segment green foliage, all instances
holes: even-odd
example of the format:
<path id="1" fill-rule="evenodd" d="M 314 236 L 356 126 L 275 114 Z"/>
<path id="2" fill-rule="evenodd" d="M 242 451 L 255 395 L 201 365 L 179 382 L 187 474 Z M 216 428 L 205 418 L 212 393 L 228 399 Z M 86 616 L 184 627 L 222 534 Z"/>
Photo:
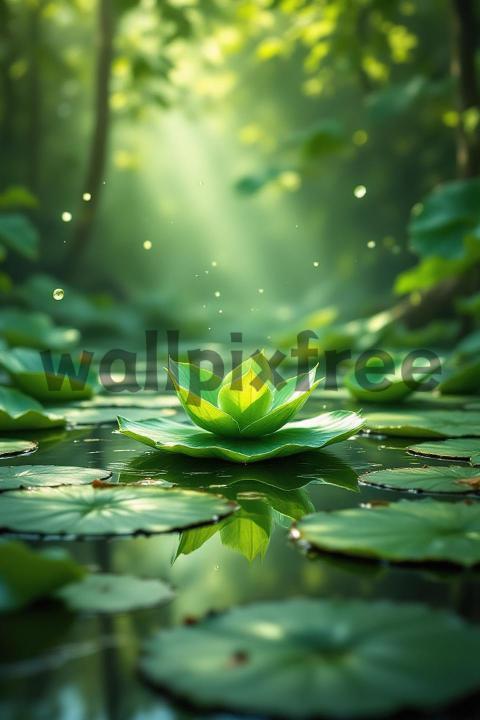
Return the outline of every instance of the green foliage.
<path id="1" fill-rule="evenodd" d="M 1 541 L 0 546 L 0 613 L 15 610 L 22 608 L 39 599 L 51 594 L 62 586 L 82 578 L 85 573 L 84 569 L 73 561 L 69 556 L 59 550 L 35 552 L 22 543 L 14 541 Z"/>
<path id="2" fill-rule="evenodd" d="M 467 567 L 480 563 L 480 546 L 477 538 L 480 531 L 480 504 L 471 505 L 460 502 L 441 502 L 428 499 L 419 501 L 403 501 L 376 506 L 341 510 L 328 513 L 317 512 L 300 520 L 296 526 L 296 537 L 319 550 L 337 552 L 359 557 L 383 559 L 398 562 L 417 562 L 446 561 Z M 467 479 L 469 474 L 467 469 L 459 469 Z"/>
<path id="3" fill-rule="evenodd" d="M 39 250 L 39 236 L 35 227 L 25 216 L 17 214 L 0 214 L 0 243 L 19 254 L 31 260 L 37 259 Z"/>
<path id="4" fill-rule="evenodd" d="M 11 347 L 24 347 L 42 350 L 67 350 L 78 343 L 80 335 L 76 329 L 59 327 L 55 326 L 50 317 L 43 313 L 35 312 L 29 313 L 14 308 L 0 310 L 0 334 Z"/>
<path id="5" fill-rule="evenodd" d="M 474 466 L 480 465 L 480 440 L 470 438 L 452 439 L 427 443 L 422 443 L 408 448 L 408 452 L 421 456 L 450 460 L 467 461 Z"/>
<path id="6" fill-rule="evenodd" d="M 424 468 L 409 467 L 380 470 L 367 473 L 360 476 L 360 481 L 369 485 L 379 486 L 402 491 L 412 491 L 432 493 L 448 493 L 455 494 L 470 493 L 476 489 L 480 489 L 480 480 L 478 471 L 474 469 L 454 466 L 448 467 L 433 466 Z M 467 445 L 463 449 L 464 456 L 467 451 L 469 441 L 463 439 L 449 442 L 459 442 Z M 436 451 L 431 444 L 426 447 L 433 450 L 431 456 L 441 456 L 441 450 Z"/>
<path id="7" fill-rule="evenodd" d="M 88 575 L 76 582 L 72 582 L 62 587 L 55 593 L 55 597 L 65 603 L 70 610 L 81 612 L 114 613 L 123 612 L 160 605 L 170 601 L 173 597 L 173 593 L 169 586 L 157 579 L 143 579 L 125 575 L 115 575 L 107 573 L 96 573 Z"/>
<path id="8" fill-rule="evenodd" d="M 35 452 L 38 447 L 38 443 L 27 440 L 7 439 L 9 440 L 0 440 L 0 458 L 4 458 L 31 453 Z"/>
<path id="9" fill-rule="evenodd" d="M 48 465 L 20 465 L 18 466 L 0 466 L 0 491 L 16 489 L 26 489 L 34 487 L 54 487 L 66 485 L 88 484 L 110 480 L 112 472 L 99 469 L 70 466 Z"/>
<path id="10" fill-rule="evenodd" d="M 330 444 L 343 441 L 362 429 L 364 420 L 354 412 L 338 411 L 316 416 L 307 420 L 289 423 L 283 428 L 269 435 L 258 437 L 221 437 L 205 431 L 200 431 L 182 423 L 161 419 L 136 422 L 118 416 L 119 431 L 128 437 L 167 453 L 179 453 L 198 458 L 213 457 L 237 463 L 253 463 L 277 457 L 283 457 L 325 447 Z"/>
<path id="11" fill-rule="evenodd" d="M 56 534 L 82 537 L 120 535 L 130 535 L 138 532 L 151 533 L 169 532 L 199 524 L 212 522 L 236 510 L 235 506 L 219 497 L 192 491 L 154 487 L 118 487 L 67 486 L 58 488 L 38 488 L 28 491 L 8 491 L 3 494 L 0 506 L 0 526 L 16 531 L 45 535 Z"/>
<path id="12" fill-rule="evenodd" d="M 366 429 L 374 433 L 379 433 L 387 435 L 405 437 L 436 438 L 441 439 L 459 437 L 480 436 L 480 413 L 471 411 L 434 409 L 420 410 L 413 409 L 387 412 L 366 412 L 365 425 Z"/>
<path id="13" fill-rule="evenodd" d="M 0 386 L 0 430 L 5 431 L 14 431 L 40 429 L 46 429 L 54 427 L 63 427 L 65 424 L 65 419 L 61 414 L 45 409 L 40 403 L 17 390 Z"/>
<path id="14" fill-rule="evenodd" d="M 378 717 L 404 710 L 435 708 L 476 688 L 479 676 L 476 659 L 480 646 L 480 635 L 477 628 L 448 613 L 417 604 L 345 600 L 325 600 L 297 598 L 278 602 L 265 602 L 237 608 L 208 617 L 194 625 L 158 631 L 145 642 L 140 665 L 142 673 L 150 683 L 170 690 L 202 711 L 226 707 L 236 713 L 284 718 L 331 717 L 337 718 Z"/>

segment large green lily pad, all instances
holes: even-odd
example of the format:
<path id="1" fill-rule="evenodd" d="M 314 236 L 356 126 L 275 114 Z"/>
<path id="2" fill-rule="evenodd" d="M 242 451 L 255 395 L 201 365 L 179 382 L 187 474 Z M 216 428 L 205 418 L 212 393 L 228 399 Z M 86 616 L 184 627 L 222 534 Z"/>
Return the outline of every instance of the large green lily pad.
<path id="1" fill-rule="evenodd" d="M 125 612 L 141 608 L 151 607 L 167 602 L 173 598 L 173 592 L 167 584 L 157 579 L 145 579 L 124 575 L 117 575 L 106 573 L 96 573 L 88 575 L 76 582 L 71 583 L 62 587 L 55 593 L 56 597 L 64 602 L 71 610 L 86 612 L 102 612 L 106 613 Z"/>
<path id="2" fill-rule="evenodd" d="M 480 672 L 477 661 L 480 650 L 480 631 L 452 614 L 417 604 L 396 604 L 388 602 L 299 599 L 280 602 L 267 602 L 233 609 L 223 614 L 211 616 L 196 624 L 158 632 L 146 642 L 140 665 L 143 674 L 149 682 L 202 710 L 221 710 L 290 719 L 321 717 L 350 718 L 382 716 L 401 710 L 430 709 L 463 696 L 478 687 Z"/>
<path id="3" fill-rule="evenodd" d="M 41 354 L 38 350 L 26 348 L 16 348 L 9 350 L 0 351 L 0 367 L 6 370 L 13 382 L 22 392 L 43 402 L 58 402 L 90 398 L 99 387 L 98 377 L 94 370 L 89 369 L 84 380 L 82 380 L 81 365 L 82 358 L 77 362 L 64 366 L 64 361 L 59 353 L 52 354 L 43 360 Z M 51 362 L 53 372 L 46 371 L 44 364 Z M 47 364 L 47 369 L 51 366 Z M 59 368 L 63 368 L 62 373 Z"/>
<path id="4" fill-rule="evenodd" d="M 94 536 L 162 533 L 212 522 L 236 510 L 235 504 L 217 496 L 188 490 L 126 486 L 95 488 L 91 486 L 65 486 L 67 487 L 33 489 L 29 491 L 9 491 L 2 495 L 0 506 L 0 527 L 10 531 L 46 535 Z"/>
<path id="5" fill-rule="evenodd" d="M 0 612 L 7 612 L 24 607 L 38 599 L 47 596 L 65 584 L 80 580 L 84 576 L 85 570 L 64 553 L 57 550 L 51 551 L 36 552 L 21 542 L 0 542 Z"/>
<path id="6" fill-rule="evenodd" d="M 119 416 L 118 421 L 120 432 L 155 449 L 197 457 L 216 457 L 239 463 L 252 463 L 275 457 L 282 457 L 324 447 L 332 443 L 339 442 L 355 434 L 363 425 L 363 419 L 355 413 L 344 411 L 337 411 L 320 415 L 306 420 L 290 423 L 275 433 L 257 438 L 235 438 L 221 437 L 187 424 L 160 419 L 135 422 Z"/>
<path id="7" fill-rule="evenodd" d="M 302 518 L 292 530 L 292 537 L 321 550 L 368 558 L 374 558 L 402 562 L 418 562 L 445 561 L 467 566 L 480 562 L 480 504 L 470 504 L 463 502 L 443 502 L 426 499 L 421 501 L 401 501 L 380 506 L 363 507 L 330 512 L 318 512 Z"/>
<path id="8" fill-rule="evenodd" d="M 447 440 L 423 443 L 407 448 L 407 451 L 412 454 L 428 457 L 452 460 L 467 461 L 474 466 L 480 466 L 480 439 L 466 438 L 456 438 Z"/>
<path id="9" fill-rule="evenodd" d="M 44 408 L 35 400 L 17 390 L 4 387 L 0 387 L 0 431 L 11 431 L 41 429 L 46 429 L 65 425 L 65 418 L 57 411 L 51 411 Z"/>
<path id="10" fill-rule="evenodd" d="M 76 345 L 81 337 L 77 329 L 55 326 L 48 315 L 38 312 L 27 312 L 23 310 L 11 309 L 5 309 L 0 312 L 0 337 L 4 338 L 11 347 L 25 347 L 43 350 L 64 350 Z"/>
<path id="11" fill-rule="evenodd" d="M 400 490 L 436 493 L 470 493 L 474 491 L 480 491 L 480 472 L 473 468 L 454 466 L 448 467 L 432 466 L 430 467 L 409 467 L 388 469 L 370 472 L 360 476 L 360 481 L 369 485 L 385 487 Z"/>
<path id="12" fill-rule="evenodd" d="M 10 439 L 12 440 L 0 440 L 0 458 L 6 458 L 18 455 L 29 454 L 37 450 L 38 446 L 38 443 L 26 440 Z"/>
<path id="13" fill-rule="evenodd" d="M 395 436 L 430 438 L 469 437 L 480 437 L 480 412 L 457 410 L 406 410 L 377 413 L 366 413 L 366 430 L 376 433 Z"/>
<path id="14" fill-rule="evenodd" d="M 87 484 L 97 481 L 104 481 L 110 479 L 113 474 L 109 471 L 93 468 L 89 468 L 70 466 L 40 465 L 20 465 L 16 466 L 0 466 L 0 491 L 36 487 L 54 487 L 58 486 Z"/>

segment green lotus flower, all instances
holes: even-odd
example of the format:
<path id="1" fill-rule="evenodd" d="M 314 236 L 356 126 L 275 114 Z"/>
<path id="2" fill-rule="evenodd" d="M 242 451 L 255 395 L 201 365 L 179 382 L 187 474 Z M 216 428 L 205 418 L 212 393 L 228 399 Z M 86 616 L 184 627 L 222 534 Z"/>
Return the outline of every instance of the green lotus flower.
<path id="1" fill-rule="evenodd" d="M 301 376 L 291 378 L 277 389 L 271 381 L 271 373 L 267 360 L 261 353 L 257 353 L 224 377 L 223 382 L 211 372 L 189 364 L 170 362 L 168 372 L 184 409 L 195 426 L 162 418 L 135 422 L 122 417 L 118 418 L 120 432 L 155 449 L 198 457 L 217 457 L 231 461 L 246 463 L 318 449 L 351 436 L 363 426 L 363 420 L 356 413 L 341 411 L 326 413 L 299 422 L 290 422 L 321 381 L 315 381 L 316 368 Z"/>

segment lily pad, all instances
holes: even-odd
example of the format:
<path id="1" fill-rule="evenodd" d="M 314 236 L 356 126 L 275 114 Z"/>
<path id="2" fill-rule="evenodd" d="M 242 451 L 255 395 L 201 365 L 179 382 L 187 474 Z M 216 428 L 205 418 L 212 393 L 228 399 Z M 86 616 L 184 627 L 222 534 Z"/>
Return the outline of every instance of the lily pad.
<path id="1" fill-rule="evenodd" d="M 473 491 L 480 491 L 480 471 L 470 468 L 455 466 L 448 467 L 433 466 L 424 468 L 414 467 L 396 468 L 370 472 L 360 476 L 360 481 L 367 484 L 401 490 L 436 493 L 469 493 Z"/>
<path id="2" fill-rule="evenodd" d="M 233 438 L 221 437 L 186 424 L 161 419 L 138 422 L 119 417 L 118 422 L 120 432 L 155 449 L 197 457 L 216 457 L 233 462 L 251 463 L 275 457 L 286 456 L 324 447 L 330 444 L 344 440 L 356 433 L 363 425 L 363 419 L 355 413 L 343 411 L 337 411 L 320 415 L 306 420 L 290 423 L 273 434 L 256 438 Z"/>
<path id="3" fill-rule="evenodd" d="M 29 454 L 37 450 L 38 444 L 35 442 L 24 440 L 10 439 L 12 440 L 0 440 L 0 458 L 6 458 L 18 455 Z"/>
<path id="4" fill-rule="evenodd" d="M 113 474 L 109 471 L 92 468 L 69 466 L 41 465 L 18 465 L 16 466 L 0 466 L 0 491 L 36 487 L 52 487 L 68 485 L 88 484 L 97 481 L 104 481 L 110 479 Z"/>
<path id="5" fill-rule="evenodd" d="M 51 402 L 77 400 L 90 398 L 99 387 L 98 377 L 93 369 L 86 371 L 84 380 L 81 366 L 82 358 L 74 365 L 73 360 L 65 367 L 61 354 L 52 354 L 43 361 L 40 351 L 27 348 L 16 348 L 9 350 L 0 351 L 0 367 L 6 370 L 14 384 L 26 394 L 44 402 Z M 44 365 L 51 362 L 53 372 L 48 372 L 50 364 Z"/>
<path id="6" fill-rule="evenodd" d="M 473 566 L 480 561 L 480 504 L 470 504 L 463 502 L 444 502 L 426 499 L 421 501 L 411 501 L 405 500 L 380 506 L 363 507 L 330 512 L 318 512 L 305 517 L 292 529 L 292 536 L 320 550 L 368 558 L 384 559 L 399 562 L 417 562 L 444 561 L 466 566 Z"/>
<path id="7" fill-rule="evenodd" d="M 137 609 L 151 607 L 168 602 L 173 598 L 174 594 L 170 587 L 162 581 L 155 579 L 143 579 L 132 576 L 103 573 L 97 573 L 88 575 L 80 580 L 64 586 L 56 592 L 55 596 L 62 601 L 73 611 L 110 613 L 131 611 Z"/>
<path id="8" fill-rule="evenodd" d="M 467 439 L 459 438 L 420 444 L 406 448 L 409 453 L 427 457 L 471 462 L 469 463 L 474 466 L 480 466 L 480 439 L 466 438 Z"/>
<path id="9" fill-rule="evenodd" d="M 118 409 L 115 407 L 98 407 L 93 404 L 91 407 L 82 404 L 82 406 L 72 404 L 65 406 L 56 406 L 54 405 L 46 407 L 49 411 L 61 414 L 66 420 L 68 424 L 78 426 L 104 425 L 117 424 Z M 154 415 L 169 417 L 176 414 L 176 409 L 171 407 L 164 407 L 155 410 L 133 407 L 128 412 L 133 420 L 143 420 Z"/>
<path id="10" fill-rule="evenodd" d="M 366 430 L 376 433 L 395 436 L 408 437 L 435 438 L 443 439 L 452 437 L 480 437 L 480 412 L 457 410 L 405 410 L 380 413 L 367 413 L 365 418 L 366 424 Z"/>
<path id="11" fill-rule="evenodd" d="M 97 488 L 90 486 L 33 489 L 29 491 L 10 491 L 3 494 L 0 505 L 0 527 L 11 531 L 44 535 L 97 536 L 163 533 L 212 522 L 236 510 L 235 504 L 215 495 L 193 491 L 153 487 L 124 486 Z"/>
<path id="12" fill-rule="evenodd" d="M 40 403 L 17 390 L 4 387 L 0 387 L 0 431 L 9 431 L 42 429 L 46 429 L 65 425 L 65 418 L 57 411 L 50 411 L 42 407 Z"/>
<path id="13" fill-rule="evenodd" d="M 0 612 L 6 612 L 22 608 L 38 599 L 49 595 L 56 590 L 67 583 L 80 580 L 86 571 L 74 562 L 69 556 L 59 550 L 36 552 L 23 543 L 14 541 L 0 542 Z"/>
<path id="14" fill-rule="evenodd" d="M 4 338 L 11 347 L 25 347 L 43 350 L 64 350 L 72 347 L 79 341 L 80 335 L 77 329 L 54 326 L 49 316 L 43 313 L 29 312 L 13 309 L 8 309 L 0 311 L 0 337 Z"/>
<path id="15" fill-rule="evenodd" d="M 197 624 L 159 631 L 146 642 L 140 668 L 148 682 L 202 710 L 221 710 L 290 719 L 320 717 L 350 718 L 382 716 L 401 710 L 434 708 L 463 696 L 478 687 L 480 676 L 477 659 L 480 648 L 480 631 L 454 615 L 418 604 L 343 600 L 333 601 L 297 598 L 281 602 L 266 602 L 233 609 L 225 613 L 208 617 Z"/>
<path id="16" fill-rule="evenodd" d="M 396 367 L 392 362 L 392 367 L 388 369 L 388 359 L 392 360 L 389 355 L 384 359 L 377 355 L 373 355 L 365 360 L 360 367 L 348 372 L 343 379 L 344 384 L 350 393 L 356 400 L 367 403 L 373 403 L 390 404 L 402 401 L 419 388 L 421 384 L 430 378 L 431 373 L 416 377 L 414 366 L 410 372 L 410 376 L 408 380 L 403 379 L 402 370 L 406 358 L 398 358 Z M 364 382 L 359 376 L 360 372 L 364 377 Z"/>

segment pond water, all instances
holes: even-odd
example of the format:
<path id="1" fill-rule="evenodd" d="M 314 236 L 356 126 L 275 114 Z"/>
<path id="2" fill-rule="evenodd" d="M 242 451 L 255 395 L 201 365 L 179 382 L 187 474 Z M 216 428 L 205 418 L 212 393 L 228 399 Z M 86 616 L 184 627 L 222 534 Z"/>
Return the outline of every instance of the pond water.
<path id="1" fill-rule="evenodd" d="M 217 531 L 202 544 L 190 533 L 192 552 L 177 556 L 179 534 L 90 541 L 28 540 L 34 548 L 48 544 L 64 547 L 82 563 L 96 569 L 166 580 L 177 590 L 174 601 L 164 607 L 109 616 L 74 615 L 51 603 L 0 620 L 2 650 L 0 715 L 1 719 L 64 720 L 173 720 L 198 718 L 198 712 L 186 710 L 144 684 L 136 671 L 140 643 L 154 629 L 180 623 L 208 612 L 264 599 L 279 600 L 297 595 L 321 598 L 385 598 L 400 601 L 420 601 L 436 607 L 450 608 L 469 620 L 480 622 L 480 576 L 475 570 L 456 570 L 451 567 L 417 567 L 355 560 L 327 554 L 314 555 L 298 548 L 287 536 L 291 519 L 314 507 L 323 510 L 352 507 L 364 502 L 398 499 L 412 495 L 355 484 L 357 475 L 376 468 L 425 465 L 424 459 L 407 455 L 405 449 L 412 441 L 362 435 L 321 452 L 247 466 L 210 462 L 158 454 L 115 432 L 113 425 L 88 426 L 41 436 L 37 453 L 6 461 L 2 464 L 58 464 L 111 469 L 122 483 L 143 480 L 206 489 L 238 500 L 244 520 L 226 545 Z M 478 707 L 467 701 L 447 711 L 439 711 L 430 718 L 477 718 Z M 338 405 L 330 397 L 326 403 L 320 397 L 307 407 L 308 414 Z M 216 714 L 216 719 L 236 717 Z M 145 411 L 145 418 L 156 414 Z M 128 417 L 128 407 L 121 410 Z"/>

